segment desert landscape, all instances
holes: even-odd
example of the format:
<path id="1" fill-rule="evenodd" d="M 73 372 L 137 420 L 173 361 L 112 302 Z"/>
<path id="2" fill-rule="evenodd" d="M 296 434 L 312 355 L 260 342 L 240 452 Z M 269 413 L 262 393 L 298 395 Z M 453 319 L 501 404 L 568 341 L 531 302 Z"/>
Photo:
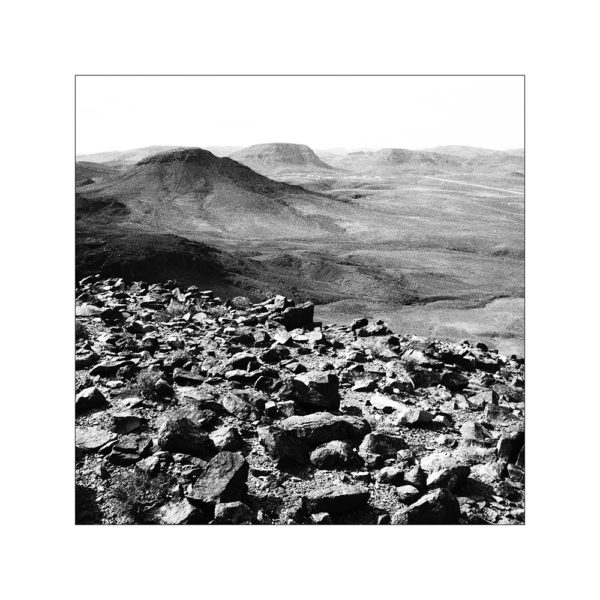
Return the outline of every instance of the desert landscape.
<path id="1" fill-rule="evenodd" d="M 358 315 L 384 318 L 394 329 L 449 340 L 476 338 L 506 354 L 523 354 L 524 276 L 524 159 L 522 150 L 498 151 L 452 145 L 417 151 L 394 149 L 350 152 L 314 151 L 304 145 L 276 143 L 245 148 L 181 149 L 156 146 L 129 151 L 80 156 L 76 165 L 77 193 L 77 277 L 98 271 L 108 275 L 129 275 L 155 281 L 177 276 L 181 281 L 260 300 L 279 292 L 297 300 L 313 300 L 320 320 L 347 323 Z M 193 266 L 199 260 L 203 266 L 199 271 Z"/>
<path id="2" fill-rule="evenodd" d="M 241 148 L 151 147 L 77 157 L 76 170 L 76 519 L 77 523 L 212 524 L 517 524 L 524 523 L 524 377 L 523 342 L 524 288 L 524 159 L 522 150 L 500 151 L 454 146 L 417 150 L 387 148 L 375 151 L 315 151 L 301 144 L 271 143 Z"/>

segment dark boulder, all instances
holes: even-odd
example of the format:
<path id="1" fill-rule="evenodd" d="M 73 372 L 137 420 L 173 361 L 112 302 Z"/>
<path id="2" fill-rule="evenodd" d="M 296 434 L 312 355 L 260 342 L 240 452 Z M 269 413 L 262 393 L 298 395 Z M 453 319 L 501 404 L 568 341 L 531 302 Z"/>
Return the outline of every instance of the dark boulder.
<path id="1" fill-rule="evenodd" d="M 282 313 L 273 319 L 282 324 L 286 329 L 291 330 L 312 325 L 314 321 L 314 305 L 311 301 L 291 307 L 285 308 Z"/>
<path id="2" fill-rule="evenodd" d="M 192 504 L 201 506 L 242 500 L 246 494 L 249 465 L 241 453 L 224 451 L 217 454 L 206 466 L 203 472 L 196 481 L 187 497 Z"/>
<path id="3" fill-rule="evenodd" d="M 344 469 L 350 468 L 356 463 L 357 457 L 355 451 L 349 443 L 338 440 L 334 440 L 318 447 L 310 454 L 310 460 L 313 465 L 319 469 L 327 470 Z"/>
<path id="4" fill-rule="evenodd" d="M 298 402 L 308 405 L 327 410 L 335 410 L 339 409 L 340 402 L 339 389 L 339 380 L 337 376 L 333 374 L 320 371 L 311 371 L 297 376 L 292 380 L 294 389 L 297 395 Z"/>
<path id="5" fill-rule="evenodd" d="M 460 508 L 457 498 L 451 492 L 446 489 L 438 489 L 426 495 L 407 507 L 395 513 L 392 518 L 392 524 L 457 524 L 461 515 Z"/>
<path id="6" fill-rule="evenodd" d="M 171 452 L 188 454 L 202 458 L 207 456 L 213 450 L 214 446 L 212 441 L 206 433 L 196 424 L 190 419 L 186 417 L 174 417 L 167 420 L 160 428 L 158 434 L 158 444 L 161 449 Z"/>
<path id="7" fill-rule="evenodd" d="M 76 413 L 81 413 L 94 408 L 103 408 L 107 403 L 104 394 L 95 387 L 87 387 L 76 395 Z"/>
<path id="8" fill-rule="evenodd" d="M 258 428 L 258 438 L 260 442 L 271 457 L 276 460 L 276 463 L 279 468 L 293 465 L 303 465 L 308 462 L 309 446 L 304 442 L 288 431 L 272 426 L 264 426 Z"/>

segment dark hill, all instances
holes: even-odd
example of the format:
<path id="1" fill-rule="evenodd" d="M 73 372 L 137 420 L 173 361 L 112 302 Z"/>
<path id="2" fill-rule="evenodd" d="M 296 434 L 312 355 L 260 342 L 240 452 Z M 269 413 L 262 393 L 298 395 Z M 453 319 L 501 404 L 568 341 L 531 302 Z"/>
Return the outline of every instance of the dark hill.
<path id="1" fill-rule="evenodd" d="M 194 148 L 170 151 L 145 158 L 125 172 L 106 181 L 78 189 L 82 203 L 86 200 L 98 200 L 122 203 L 128 211 L 125 221 L 154 231 L 175 233 L 187 236 L 210 233 L 220 236 L 224 234 L 249 238 L 318 237 L 344 233 L 333 221 L 338 202 L 299 187 L 273 181 L 229 158 L 218 158 L 206 150 Z"/>

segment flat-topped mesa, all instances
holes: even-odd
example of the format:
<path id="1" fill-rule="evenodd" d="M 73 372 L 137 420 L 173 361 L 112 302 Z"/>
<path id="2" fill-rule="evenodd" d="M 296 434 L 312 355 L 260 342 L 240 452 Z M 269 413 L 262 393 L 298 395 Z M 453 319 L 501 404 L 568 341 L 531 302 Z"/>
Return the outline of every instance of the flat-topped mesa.
<path id="1" fill-rule="evenodd" d="M 233 159 L 244 164 L 257 171 L 266 174 L 301 171 L 325 171 L 330 172 L 336 169 L 320 159 L 311 148 L 303 144 L 281 143 L 269 143 L 251 146 L 231 155 Z"/>

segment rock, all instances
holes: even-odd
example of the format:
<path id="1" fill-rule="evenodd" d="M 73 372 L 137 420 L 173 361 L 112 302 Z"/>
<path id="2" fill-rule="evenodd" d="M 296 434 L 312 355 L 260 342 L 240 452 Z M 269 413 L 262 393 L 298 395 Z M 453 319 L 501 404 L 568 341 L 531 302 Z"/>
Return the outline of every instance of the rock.
<path id="1" fill-rule="evenodd" d="M 96 452 L 110 442 L 115 440 L 117 436 L 113 433 L 97 427 L 76 427 L 76 448 L 84 453 L 91 452 Z"/>
<path id="2" fill-rule="evenodd" d="M 484 411 L 484 419 L 490 423 L 495 424 L 511 424 L 519 421 L 518 417 L 515 416 L 510 408 L 504 406 L 488 405 Z"/>
<path id="3" fill-rule="evenodd" d="M 134 434 L 129 434 L 120 437 L 113 447 L 111 452 L 108 456 L 108 460 L 114 464 L 120 466 L 128 466 L 134 464 L 147 455 L 152 445 L 151 439 L 147 437 Z"/>
<path id="4" fill-rule="evenodd" d="M 368 319 L 366 318 L 360 318 L 353 320 L 350 327 L 351 331 L 355 331 L 362 328 L 367 326 L 368 324 Z"/>
<path id="5" fill-rule="evenodd" d="M 499 461 L 495 461 L 489 463 L 472 465 L 471 470 L 471 474 L 472 478 L 489 485 L 499 482 L 505 474 L 505 465 Z"/>
<path id="6" fill-rule="evenodd" d="M 291 465 L 303 465 L 308 462 L 309 448 L 307 444 L 299 439 L 292 433 L 277 427 L 267 426 L 262 426 L 257 429 L 259 442 L 263 445 L 270 456 L 275 459 L 278 467 L 283 467 Z"/>
<path id="7" fill-rule="evenodd" d="M 383 433 L 370 433 L 365 436 L 359 448 L 359 453 L 361 456 L 367 454 L 378 454 L 386 458 L 396 455 L 397 451 L 402 449 L 407 448 L 407 444 L 402 437 Z"/>
<path id="8" fill-rule="evenodd" d="M 99 359 L 99 355 L 92 351 L 85 351 L 81 352 L 77 352 L 75 359 L 75 366 L 76 370 L 86 369 L 97 363 Z"/>
<path id="9" fill-rule="evenodd" d="M 524 470 L 517 466 L 508 463 L 507 468 L 508 475 L 509 479 L 518 483 L 525 483 L 525 475 Z"/>
<path id="10" fill-rule="evenodd" d="M 226 393 L 220 400 L 223 407 L 231 414 L 241 420 L 254 421 L 259 418 L 259 414 L 251 403 L 232 393 Z"/>
<path id="11" fill-rule="evenodd" d="M 193 373 L 180 368 L 175 368 L 173 372 L 173 381 L 178 384 L 184 386 L 190 386 L 201 385 L 205 382 L 205 377 L 196 373 Z"/>
<path id="12" fill-rule="evenodd" d="M 374 394 L 368 398 L 367 402 L 376 409 L 384 412 L 389 414 L 395 410 L 401 410 L 406 406 L 402 403 L 388 397 L 382 394 Z"/>
<path id="13" fill-rule="evenodd" d="M 112 415 L 113 430 L 119 434 L 127 434 L 137 430 L 146 424 L 147 420 L 133 413 L 117 413 Z"/>
<path id="14" fill-rule="evenodd" d="M 492 390 L 494 390 L 502 400 L 513 403 L 523 402 L 524 398 L 524 393 L 522 389 L 517 389 L 514 387 L 510 386 L 501 383 L 497 383 L 492 386 Z"/>
<path id="15" fill-rule="evenodd" d="M 308 405 L 327 410 L 338 410 L 340 401 L 339 390 L 338 392 L 339 381 L 336 375 L 319 371 L 310 371 L 293 378 L 292 383 L 298 397 L 298 401 L 303 404 Z"/>
<path id="16" fill-rule="evenodd" d="M 460 391 L 464 389 L 469 385 L 469 378 L 460 373 L 452 371 L 443 373 L 440 383 L 452 391 Z"/>
<path id="17" fill-rule="evenodd" d="M 314 321 L 314 305 L 311 301 L 306 303 L 284 309 L 280 316 L 276 318 L 287 330 L 292 330 L 296 328 L 312 325 Z"/>
<path id="18" fill-rule="evenodd" d="M 428 489 L 439 488 L 446 488 L 452 491 L 460 489 L 465 484 L 470 473 L 470 467 L 462 465 L 457 465 L 457 466 L 446 468 L 430 473 L 426 481 L 426 485 Z"/>
<path id="19" fill-rule="evenodd" d="M 356 455 L 351 445 L 346 442 L 335 440 L 317 447 L 310 455 L 310 461 L 316 468 L 325 470 L 346 469 L 351 468 L 356 461 Z"/>
<path id="20" fill-rule="evenodd" d="M 426 456 L 421 459 L 420 464 L 421 468 L 429 473 L 444 469 L 451 468 L 457 465 L 457 460 L 453 455 L 442 453 L 433 453 Z"/>
<path id="21" fill-rule="evenodd" d="M 352 486 L 351 485 L 334 485 L 319 489 L 308 493 L 305 498 L 305 506 L 308 513 L 317 513 L 326 512 L 332 514 L 340 514 L 353 511 L 364 507 L 367 503 L 370 495 L 368 489 L 361 486 Z"/>
<path id="22" fill-rule="evenodd" d="M 436 438 L 436 444 L 446 447 L 451 448 L 455 446 L 456 446 L 456 442 L 455 438 L 449 435 L 442 434 Z"/>
<path id="23" fill-rule="evenodd" d="M 290 356 L 290 352 L 288 348 L 284 346 L 275 346 L 264 352 L 260 357 L 263 362 L 270 364 L 274 364 L 282 361 Z"/>
<path id="24" fill-rule="evenodd" d="M 498 400 L 498 394 L 493 390 L 488 390 L 486 391 L 480 392 L 469 398 L 469 402 L 476 408 L 481 409 L 490 404 L 497 404 Z"/>
<path id="25" fill-rule="evenodd" d="M 452 427 L 452 421 L 445 415 L 441 415 L 442 414 L 435 416 L 435 417 L 432 422 L 435 426 L 440 427 Z"/>
<path id="26" fill-rule="evenodd" d="M 417 407 L 403 407 L 396 423 L 398 425 L 402 425 L 415 426 L 424 424 L 430 422 L 434 419 L 434 416 L 430 413 Z"/>
<path id="27" fill-rule="evenodd" d="M 368 453 L 360 453 L 360 457 L 364 463 L 364 467 L 369 470 L 372 471 L 382 468 L 383 464 L 383 458 L 380 454 Z"/>
<path id="28" fill-rule="evenodd" d="M 404 480 L 404 473 L 400 468 L 389 466 L 391 467 L 386 467 L 380 470 L 376 476 L 376 479 L 379 483 L 397 486 L 402 484 Z"/>
<path id="29" fill-rule="evenodd" d="M 190 419 L 186 417 L 174 417 L 168 419 L 160 428 L 158 434 L 158 444 L 161 449 L 171 452 L 179 452 L 203 458 L 210 454 L 214 447 L 212 442 L 207 434 L 197 425 Z"/>
<path id="30" fill-rule="evenodd" d="M 241 453 L 224 451 L 213 457 L 193 486 L 187 497 L 192 504 L 201 506 L 238 501 L 243 499 L 246 493 L 249 466 Z"/>
<path id="31" fill-rule="evenodd" d="M 96 408 L 102 408 L 107 404 L 106 399 L 102 392 L 95 387 L 89 387 L 84 389 L 76 395 L 76 413 L 81 413 Z"/>
<path id="32" fill-rule="evenodd" d="M 457 524 L 461 515 L 459 503 L 454 494 L 446 489 L 438 489 L 426 495 L 407 507 L 395 513 L 392 517 L 392 524 Z"/>
<path id="33" fill-rule="evenodd" d="M 219 523 L 234 524 L 251 524 L 253 515 L 251 510 L 247 505 L 240 501 L 236 501 L 230 502 L 216 504 L 215 509 L 215 522 Z"/>
<path id="34" fill-rule="evenodd" d="M 153 455 L 146 458 L 140 460 L 136 463 L 135 467 L 151 476 L 156 475 L 160 469 L 161 460 L 157 455 Z"/>
<path id="35" fill-rule="evenodd" d="M 248 352 L 238 352 L 225 361 L 217 370 L 218 374 L 222 374 L 232 370 L 238 370 L 249 371 L 257 369 L 260 366 L 256 357 L 252 354 Z"/>
<path id="36" fill-rule="evenodd" d="M 310 519 L 313 524 L 332 524 L 332 520 L 330 515 L 326 512 L 322 512 L 320 513 L 315 513 L 310 515 Z"/>
<path id="37" fill-rule="evenodd" d="M 352 388 L 353 391 L 362 392 L 369 392 L 374 391 L 377 387 L 377 382 L 372 379 L 366 378 L 357 380 Z"/>
<path id="38" fill-rule="evenodd" d="M 401 356 L 402 362 L 408 365 L 417 366 L 424 368 L 441 368 L 443 365 L 441 361 L 432 358 L 428 356 L 421 350 L 410 348 L 403 352 Z"/>
<path id="39" fill-rule="evenodd" d="M 401 502 L 405 504 L 410 504 L 416 500 L 421 494 L 417 488 L 412 485 L 403 485 L 396 487 L 395 491 L 396 495 Z"/>
<path id="40" fill-rule="evenodd" d="M 135 365 L 132 360 L 117 359 L 109 360 L 96 364 L 90 371 L 90 376 L 94 376 L 98 375 L 104 377 L 110 377 L 116 375 L 119 370 L 124 367 L 134 367 Z"/>
<path id="41" fill-rule="evenodd" d="M 235 451 L 240 449 L 243 443 L 243 438 L 237 429 L 231 426 L 227 426 L 219 429 L 210 436 L 215 447 L 219 451 L 229 450 L 230 451 Z"/>
<path id="42" fill-rule="evenodd" d="M 106 308 L 99 313 L 99 317 L 107 324 L 113 324 L 118 323 L 124 320 L 124 316 L 118 309 L 112 308 Z"/>
<path id="43" fill-rule="evenodd" d="M 524 446 L 525 438 L 524 430 L 515 432 L 504 434 L 499 440 L 497 446 L 497 457 L 509 463 L 516 463 L 520 452 Z"/>
<path id="44" fill-rule="evenodd" d="M 461 435 L 463 439 L 463 443 L 481 445 L 485 445 L 491 438 L 491 436 L 488 432 L 480 423 L 472 422 L 465 422 L 460 430 Z"/>
<path id="45" fill-rule="evenodd" d="M 327 442 L 335 440 L 357 439 L 362 437 L 370 431 L 370 426 L 364 418 L 345 415 L 334 415 L 325 411 L 304 416 L 295 415 L 280 422 L 280 427 L 292 434 L 299 439 L 314 447 Z"/>
<path id="46" fill-rule="evenodd" d="M 283 329 L 279 329 L 273 333 L 272 336 L 273 341 L 274 341 L 281 345 L 286 345 L 292 342 L 292 335 L 287 330 Z M 255 337 L 256 339 L 256 334 Z"/>
<path id="47" fill-rule="evenodd" d="M 182 499 L 184 500 L 171 502 L 159 508 L 157 512 L 157 519 L 160 524 L 169 525 L 179 525 L 200 524 L 205 522 L 205 518 L 201 509 L 189 503 L 187 499 Z"/>
<path id="48" fill-rule="evenodd" d="M 426 483 L 427 475 L 423 469 L 417 465 L 404 473 L 404 482 L 418 488 L 424 487 Z"/>
<path id="49" fill-rule="evenodd" d="M 432 370 L 417 369 L 412 371 L 411 376 L 413 383 L 415 388 L 424 388 L 428 387 L 437 386 L 441 381 L 441 375 L 439 372 Z"/>
<path id="50" fill-rule="evenodd" d="M 161 378 L 159 378 L 154 385 L 155 395 L 156 393 L 157 398 L 163 399 L 171 397 L 173 394 L 173 389 L 171 385 L 165 380 Z"/>

